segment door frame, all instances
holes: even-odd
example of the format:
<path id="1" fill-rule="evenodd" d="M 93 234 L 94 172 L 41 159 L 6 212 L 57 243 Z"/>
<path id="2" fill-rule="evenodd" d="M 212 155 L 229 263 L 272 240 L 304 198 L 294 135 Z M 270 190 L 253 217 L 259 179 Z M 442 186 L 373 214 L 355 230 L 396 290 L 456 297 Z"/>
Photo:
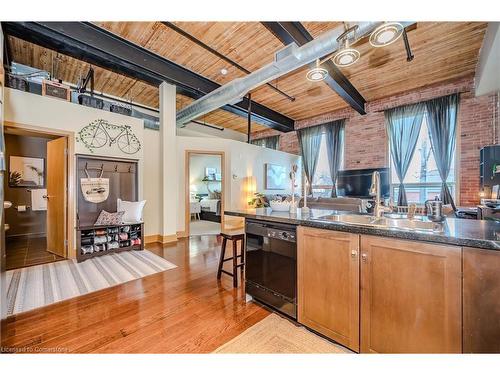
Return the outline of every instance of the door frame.
<path id="1" fill-rule="evenodd" d="M 65 259 L 71 259 L 76 258 L 75 237 L 75 231 L 74 227 L 76 222 L 75 197 L 75 184 L 74 180 L 75 174 L 75 152 L 74 148 L 75 140 L 74 132 L 29 125 L 8 121 L 4 121 L 4 127 L 8 127 L 26 131 L 33 133 L 46 134 L 62 137 L 66 137 L 67 141 L 67 170 L 66 193 L 67 204 L 66 211 L 66 239 L 67 243 L 65 249 Z"/>
<path id="2" fill-rule="evenodd" d="M 224 203 L 226 195 L 225 192 L 226 188 L 225 183 L 225 152 L 223 151 L 190 150 L 185 150 L 185 166 L 184 170 L 185 174 L 185 182 L 184 191 L 185 205 L 184 209 L 185 223 L 184 233 L 187 238 L 190 234 L 190 188 L 189 190 L 190 185 L 189 181 L 190 171 L 190 159 L 191 155 L 219 155 L 221 158 L 221 231 L 224 226 Z"/>

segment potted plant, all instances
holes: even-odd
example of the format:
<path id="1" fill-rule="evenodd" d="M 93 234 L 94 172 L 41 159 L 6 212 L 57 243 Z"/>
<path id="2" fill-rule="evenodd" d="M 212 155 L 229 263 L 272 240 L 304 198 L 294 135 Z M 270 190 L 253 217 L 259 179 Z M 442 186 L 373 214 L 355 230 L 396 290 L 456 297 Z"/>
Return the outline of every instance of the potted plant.
<path id="1" fill-rule="evenodd" d="M 255 208 L 261 208 L 268 207 L 268 204 L 265 195 L 261 193 L 256 192 L 255 194 L 254 192 L 254 198 L 248 202 L 249 205 Z"/>

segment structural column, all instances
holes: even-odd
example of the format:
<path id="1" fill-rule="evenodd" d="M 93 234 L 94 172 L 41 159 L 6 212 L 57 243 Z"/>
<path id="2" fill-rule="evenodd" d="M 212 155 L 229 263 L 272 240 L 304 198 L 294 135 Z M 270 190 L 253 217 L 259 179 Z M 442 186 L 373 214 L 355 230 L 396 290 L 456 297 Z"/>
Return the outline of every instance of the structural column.
<path id="1" fill-rule="evenodd" d="M 164 82 L 159 87 L 160 110 L 161 174 L 162 189 L 161 194 L 162 200 L 162 229 L 163 241 L 171 241 L 176 240 L 178 204 L 178 167 L 176 137 L 176 87 Z M 147 184 L 147 176 L 145 176 L 145 184 Z"/>

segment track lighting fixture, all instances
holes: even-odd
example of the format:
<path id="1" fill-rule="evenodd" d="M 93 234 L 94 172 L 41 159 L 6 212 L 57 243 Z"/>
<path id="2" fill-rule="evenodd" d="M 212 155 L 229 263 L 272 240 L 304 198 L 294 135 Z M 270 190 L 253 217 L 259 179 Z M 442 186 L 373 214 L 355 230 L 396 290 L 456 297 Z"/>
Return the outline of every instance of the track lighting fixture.
<path id="1" fill-rule="evenodd" d="M 334 55 L 333 60 L 334 64 L 340 67 L 346 67 L 351 65 L 358 61 L 360 57 L 360 52 L 350 46 L 349 40 L 351 32 L 353 35 L 353 40 L 355 40 L 355 33 L 359 26 L 356 25 L 347 29 L 336 39 L 342 46 L 336 54 Z"/>
<path id="2" fill-rule="evenodd" d="M 396 22 L 385 22 L 375 29 L 370 35 L 369 42 L 374 47 L 383 47 L 391 44 L 400 38 L 403 32 L 404 28 L 400 23 Z"/>
<path id="3" fill-rule="evenodd" d="M 325 79 L 328 73 L 327 70 L 321 67 L 319 59 L 318 60 L 317 58 L 315 67 L 310 69 L 307 73 L 306 76 L 307 80 L 311 81 L 312 82 L 317 82 L 321 81 Z"/>

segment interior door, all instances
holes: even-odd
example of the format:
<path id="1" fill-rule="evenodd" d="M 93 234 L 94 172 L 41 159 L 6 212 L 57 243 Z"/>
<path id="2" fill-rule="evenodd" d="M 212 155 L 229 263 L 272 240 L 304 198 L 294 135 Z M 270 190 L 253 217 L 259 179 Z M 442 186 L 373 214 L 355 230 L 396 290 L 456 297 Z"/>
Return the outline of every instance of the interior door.
<path id="1" fill-rule="evenodd" d="M 47 226 L 47 250 L 59 256 L 66 257 L 66 248 L 67 196 L 67 137 L 61 137 L 47 143 Z"/>

